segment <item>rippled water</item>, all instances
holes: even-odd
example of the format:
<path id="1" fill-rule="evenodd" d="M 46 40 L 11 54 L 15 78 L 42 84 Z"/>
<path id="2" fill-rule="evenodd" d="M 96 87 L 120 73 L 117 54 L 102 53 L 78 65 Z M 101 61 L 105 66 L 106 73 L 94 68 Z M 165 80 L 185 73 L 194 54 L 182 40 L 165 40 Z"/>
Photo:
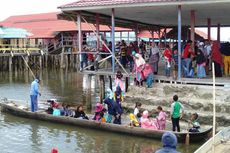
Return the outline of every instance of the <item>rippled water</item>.
<path id="1" fill-rule="evenodd" d="M 52 148 L 58 148 L 59 153 L 149 153 L 153 152 L 161 146 L 160 142 L 156 140 L 133 137 L 125 135 L 116 134 L 94 130 L 81 128 L 67 125 L 32 120 L 18 117 L 3 113 L 0 113 L 0 153 L 49 153 Z M 91 106 L 91 100 L 94 104 L 96 93 L 94 88 L 89 90 L 90 85 L 92 87 L 98 86 L 95 83 L 95 78 L 92 79 L 90 84 L 88 77 L 84 77 L 73 72 L 47 71 L 43 71 L 41 75 L 42 83 L 42 88 L 41 86 L 42 94 L 39 100 L 46 100 L 50 98 L 56 98 L 60 101 L 65 102 L 75 103 L 77 104 L 82 103 L 87 106 Z M 10 99 L 20 99 L 29 102 L 29 89 L 32 78 L 30 74 L 20 73 L 10 75 L 6 73 L 0 73 L 0 97 L 6 97 Z M 189 153 L 194 151 L 199 146 L 198 144 L 187 146 L 179 143 L 178 148 L 181 152 Z"/>

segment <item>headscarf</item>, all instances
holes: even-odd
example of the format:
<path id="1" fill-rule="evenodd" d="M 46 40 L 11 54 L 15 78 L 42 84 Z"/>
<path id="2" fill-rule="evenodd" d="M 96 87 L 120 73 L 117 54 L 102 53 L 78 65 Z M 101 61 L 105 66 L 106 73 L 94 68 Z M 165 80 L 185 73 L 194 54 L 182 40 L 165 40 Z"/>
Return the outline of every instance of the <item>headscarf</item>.
<path id="1" fill-rule="evenodd" d="M 163 147 L 176 148 L 177 142 L 177 137 L 171 132 L 165 132 L 162 137 L 162 140 L 161 140 L 163 144 Z"/>
<path id="2" fill-rule="evenodd" d="M 106 98 L 113 99 L 114 98 L 114 94 L 110 88 L 107 88 L 106 93 Z"/>
<path id="3" fill-rule="evenodd" d="M 137 67 L 138 68 L 140 66 L 145 64 L 145 60 L 143 58 L 140 54 L 136 53 L 135 56 L 135 60 L 134 60 Z"/>
<path id="4" fill-rule="evenodd" d="M 214 41 L 212 46 L 212 50 L 211 57 L 213 61 L 221 65 L 222 66 L 223 66 L 223 62 L 221 53 L 220 52 L 220 43 L 219 45 L 218 41 Z"/>
<path id="5" fill-rule="evenodd" d="M 196 57 L 197 64 L 201 64 L 205 62 L 205 57 L 203 53 L 200 49 L 198 49 L 197 54 L 197 59 Z M 198 53 L 199 53 L 199 54 L 198 55 Z"/>

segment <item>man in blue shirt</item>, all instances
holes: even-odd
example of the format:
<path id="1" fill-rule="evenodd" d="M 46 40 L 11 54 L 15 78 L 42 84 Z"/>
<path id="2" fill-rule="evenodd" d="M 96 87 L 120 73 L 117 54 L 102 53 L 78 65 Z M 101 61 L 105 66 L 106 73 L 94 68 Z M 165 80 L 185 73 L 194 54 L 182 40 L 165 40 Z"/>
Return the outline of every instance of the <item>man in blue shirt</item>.
<path id="1" fill-rule="evenodd" d="M 37 100 L 38 95 L 42 96 L 41 95 L 41 93 L 39 91 L 39 85 L 40 79 L 38 78 L 36 78 L 31 84 L 30 96 L 31 100 L 31 110 L 32 112 L 36 112 L 37 110 L 38 105 Z"/>

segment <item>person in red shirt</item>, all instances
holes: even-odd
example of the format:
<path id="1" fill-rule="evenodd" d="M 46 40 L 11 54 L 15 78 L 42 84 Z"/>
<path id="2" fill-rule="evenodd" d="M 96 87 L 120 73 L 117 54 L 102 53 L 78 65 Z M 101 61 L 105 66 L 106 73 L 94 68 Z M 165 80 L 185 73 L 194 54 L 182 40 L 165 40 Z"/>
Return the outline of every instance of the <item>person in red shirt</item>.
<path id="1" fill-rule="evenodd" d="M 165 75 L 168 77 L 170 77 L 171 64 L 172 60 L 172 51 L 169 45 L 166 45 L 166 48 L 163 54 L 165 59 Z"/>
<path id="2" fill-rule="evenodd" d="M 184 76 L 187 77 L 189 76 L 190 69 L 191 59 L 191 55 L 193 55 L 192 46 L 192 41 L 190 40 L 188 40 L 184 49 L 182 56 L 183 60 L 182 61 L 182 65 Z"/>

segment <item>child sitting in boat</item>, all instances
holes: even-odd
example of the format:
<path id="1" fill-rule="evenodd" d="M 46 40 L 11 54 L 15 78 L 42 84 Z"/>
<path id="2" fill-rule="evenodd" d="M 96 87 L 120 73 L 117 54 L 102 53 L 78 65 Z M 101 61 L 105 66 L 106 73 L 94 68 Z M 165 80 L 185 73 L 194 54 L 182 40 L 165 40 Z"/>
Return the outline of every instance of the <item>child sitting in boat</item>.
<path id="1" fill-rule="evenodd" d="M 140 126 L 139 122 L 134 114 L 131 113 L 129 116 L 130 118 L 130 126 L 139 127 Z"/>
<path id="2" fill-rule="evenodd" d="M 66 116 L 73 117 L 73 112 L 74 111 L 70 110 L 69 105 L 65 105 L 63 108 L 64 112 L 63 116 Z"/>
<path id="3" fill-rule="evenodd" d="M 49 114 L 53 114 L 54 109 L 57 108 L 58 108 L 59 103 L 58 103 L 56 99 L 49 99 L 51 100 L 47 100 L 47 101 L 50 105 L 47 110 L 48 115 Z"/>
<path id="4" fill-rule="evenodd" d="M 146 110 L 145 110 L 142 115 L 141 120 L 141 127 L 144 128 L 153 129 L 157 129 L 157 127 L 152 119 L 149 118 L 149 112 Z"/>
<path id="5" fill-rule="evenodd" d="M 164 112 L 161 106 L 158 106 L 157 109 L 158 114 L 159 113 L 157 117 L 156 118 L 156 124 L 157 122 L 156 126 L 157 125 L 159 130 L 165 130 L 166 124 L 166 119 L 168 115 Z"/>
<path id="6" fill-rule="evenodd" d="M 60 102 L 57 107 L 58 108 L 53 108 L 53 116 L 62 116 L 64 114 L 64 110 L 62 105 Z"/>
<path id="7" fill-rule="evenodd" d="M 198 121 L 198 117 L 199 117 L 197 113 L 194 113 L 193 115 L 192 113 L 191 120 L 189 120 L 189 124 L 190 122 L 192 124 L 192 128 L 189 129 L 189 132 L 200 132 L 199 128 L 200 130 L 200 125 Z"/>
<path id="8" fill-rule="evenodd" d="M 79 105 L 77 108 L 77 110 L 75 112 L 74 118 L 77 118 L 89 120 L 89 119 L 86 115 L 83 109 L 83 105 Z"/>
<path id="9" fill-rule="evenodd" d="M 137 114 L 140 113 L 140 109 L 142 104 L 140 102 L 136 102 L 134 112 L 134 114 L 137 118 Z"/>
<path id="10" fill-rule="evenodd" d="M 101 116 L 103 112 L 103 105 L 101 103 L 97 102 L 96 105 L 95 110 L 95 114 L 93 118 L 93 120 L 98 121 L 102 120 L 101 119 Z"/>
<path id="11" fill-rule="evenodd" d="M 106 123 L 106 119 L 105 115 L 107 110 L 104 108 L 103 109 L 100 113 L 100 118 L 102 119 L 98 120 L 102 123 Z"/>

